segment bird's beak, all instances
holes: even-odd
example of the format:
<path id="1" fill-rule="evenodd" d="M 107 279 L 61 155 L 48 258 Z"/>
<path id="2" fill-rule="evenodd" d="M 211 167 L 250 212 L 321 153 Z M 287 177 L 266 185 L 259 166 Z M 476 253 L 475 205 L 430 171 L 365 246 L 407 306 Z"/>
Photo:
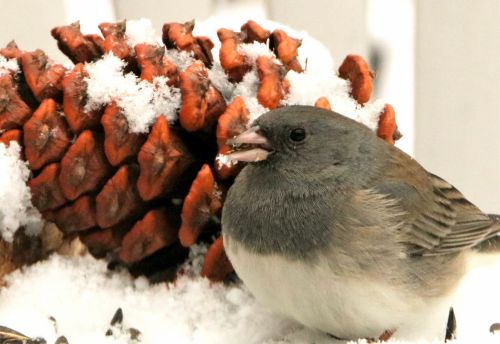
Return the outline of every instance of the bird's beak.
<path id="1" fill-rule="evenodd" d="M 254 126 L 237 136 L 227 141 L 227 144 L 231 146 L 235 150 L 225 157 L 231 161 L 235 162 L 239 161 L 246 162 L 255 162 L 267 159 L 272 150 L 267 138 L 260 134 L 259 133 L 259 126 Z"/>

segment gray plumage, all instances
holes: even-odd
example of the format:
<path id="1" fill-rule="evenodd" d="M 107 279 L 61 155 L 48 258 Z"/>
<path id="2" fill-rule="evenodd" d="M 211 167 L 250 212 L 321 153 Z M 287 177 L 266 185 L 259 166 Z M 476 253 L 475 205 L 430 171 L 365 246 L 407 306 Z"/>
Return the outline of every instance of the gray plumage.
<path id="1" fill-rule="evenodd" d="M 334 275 L 354 279 L 373 281 L 382 279 L 411 295 L 422 299 L 444 297 L 454 288 L 465 272 L 465 254 L 475 247 L 482 247 L 500 231 L 500 221 L 483 213 L 450 184 L 427 171 L 408 155 L 379 138 L 365 126 L 334 112 L 306 106 L 291 106 L 272 111 L 257 119 L 258 133 L 269 141 L 266 149 L 272 150 L 265 160 L 248 164 L 237 177 L 227 196 L 222 215 L 223 236 L 237 273 L 239 269 L 238 249 L 260 257 L 279 257 L 287 262 L 314 266 L 325 260 Z M 353 328 L 340 334 L 359 337 L 369 335 L 369 331 Z M 294 141 L 290 138 L 292 130 L 298 128 L 305 130 L 305 140 Z M 328 325 L 312 325 L 305 320 L 306 325 L 328 330 Z M 301 321 L 301 315 L 286 314 Z M 255 265 L 255 276 L 259 275 L 259 267 Z M 253 272 L 248 275 L 248 279 L 256 279 Z"/>

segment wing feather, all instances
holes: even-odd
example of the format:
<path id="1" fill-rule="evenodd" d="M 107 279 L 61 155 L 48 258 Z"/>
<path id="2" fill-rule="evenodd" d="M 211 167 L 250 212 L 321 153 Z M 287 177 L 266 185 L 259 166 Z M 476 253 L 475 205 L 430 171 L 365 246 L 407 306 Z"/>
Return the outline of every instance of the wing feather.
<path id="1" fill-rule="evenodd" d="M 406 214 L 404 220 L 406 224 L 403 229 L 402 241 L 408 244 L 410 253 L 420 255 L 437 255 L 454 253 L 475 246 L 497 234 L 500 230 L 499 222 L 495 221 L 466 199 L 460 191 L 443 179 L 424 170 L 412 159 L 406 156 L 392 160 L 393 168 L 388 168 L 386 173 L 382 179 L 385 182 L 377 187 L 378 192 L 397 201 L 400 207 Z M 405 167 L 400 163 L 404 161 Z"/>

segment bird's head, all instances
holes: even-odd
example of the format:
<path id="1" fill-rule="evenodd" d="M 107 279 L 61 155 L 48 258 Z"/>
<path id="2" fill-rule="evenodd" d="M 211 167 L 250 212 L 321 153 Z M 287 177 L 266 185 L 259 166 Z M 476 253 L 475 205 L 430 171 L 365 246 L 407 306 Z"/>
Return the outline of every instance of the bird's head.
<path id="1" fill-rule="evenodd" d="M 365 126 L 344 116 L 334 112 L 310 106 L 288 106 L 271 111 L 258 118 L 250 129 L 228 141 L 235 150 L 229 157 L 230 160 L 249 162 L 251 166 L 276 169 L 289 176 L 297 175 L 302 179 L 304 175 L 320 179 L 331 179 L 356 182 L 360 174 L 368 173 L 371 166 L 386 149 L 382 149 L 386 144 Z"/>

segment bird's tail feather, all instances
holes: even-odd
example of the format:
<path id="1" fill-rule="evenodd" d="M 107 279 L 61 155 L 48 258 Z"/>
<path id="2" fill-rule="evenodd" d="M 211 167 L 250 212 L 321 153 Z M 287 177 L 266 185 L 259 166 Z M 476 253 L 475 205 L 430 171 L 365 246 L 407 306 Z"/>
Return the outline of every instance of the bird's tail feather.
<path id="1" fill-rule="evenodd" d="M 493 222 L 491 229 L 490 234 L 487 239 L 483 241 L 476 246 L 475 247 L 479 252 L 484 253 L 500 253 L 500 215 L 492 214 L 488 215 Z"/>

